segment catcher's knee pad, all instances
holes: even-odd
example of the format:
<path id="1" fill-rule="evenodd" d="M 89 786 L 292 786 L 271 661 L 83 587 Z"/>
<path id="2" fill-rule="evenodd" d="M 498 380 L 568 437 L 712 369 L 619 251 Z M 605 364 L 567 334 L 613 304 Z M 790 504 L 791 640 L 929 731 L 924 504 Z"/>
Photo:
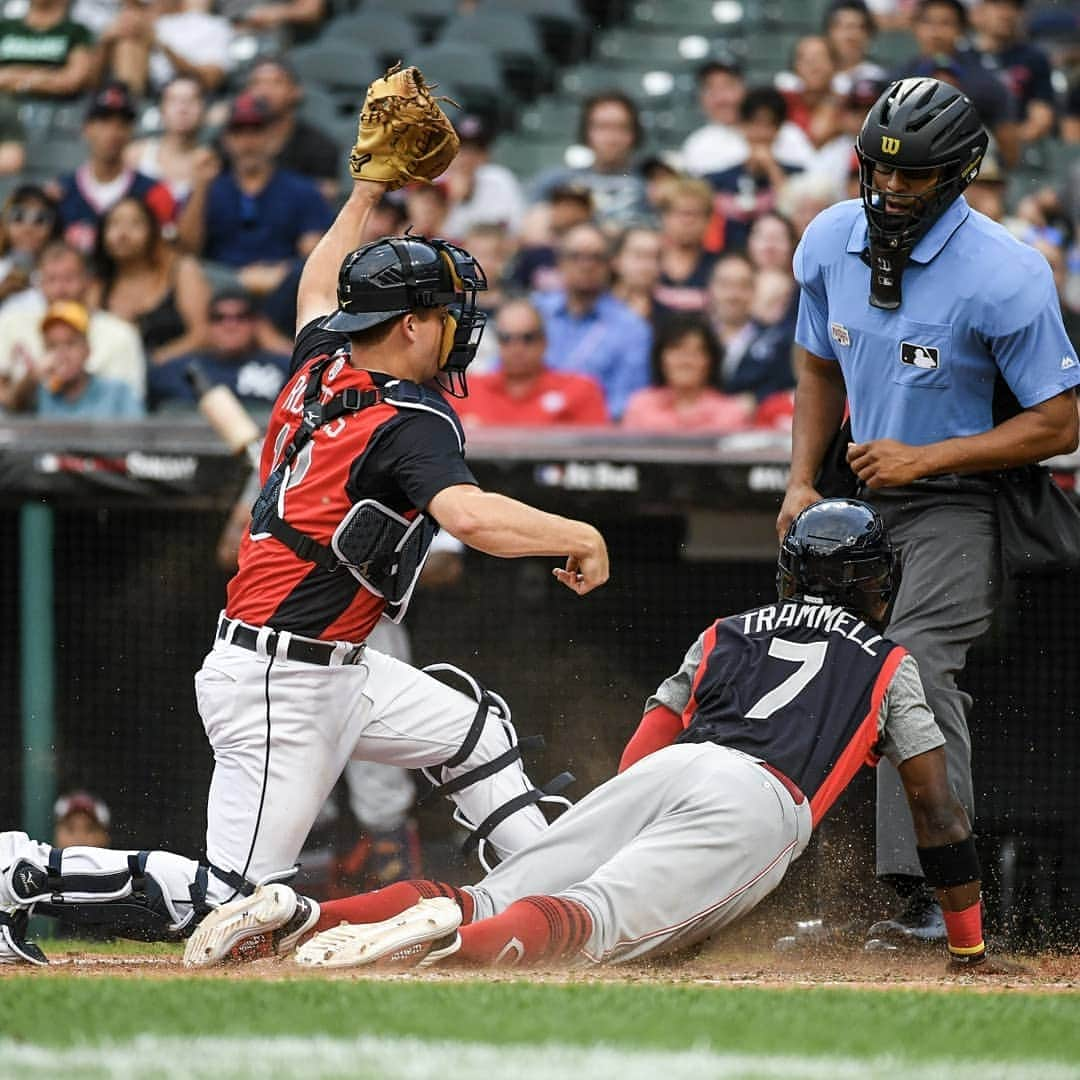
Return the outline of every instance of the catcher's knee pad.
<path id="1" fill-rule="evenodd" d="M 22 905 L 32 908 L 33 913 L 62 918 L 73 925 L 104 928 L 122 937 L 144 940 L 178 940 L 187 936 L 207 909 L 206 900 L 207 868 L 177 855 L 161 851 L 117 852 L 102 849 L 53 847 L 44 862 L 23 857 L 8 870 L 10 885 Z"/>
<path id="2" fill-rule="evenodd" d="M 418 802 L 423 803 L 437 796 L 449 797 L 455 802 L 454 821 L 471 831 L 462 849 L 467 856 L 475 848 L 485 872 L 491 869 L 486 855 L 487 840 L 493 830 L 517 812 L 540 803 L 553 802 L 567 808 L 571 802 L 560 794 L 576 779 L 570 772 L 563 772 L 541 787 L 534 787 L 524 775 L 521 764 L 523 750 L 541 749 L 545 744 L 542 735 L 518 737 L 512 722 L 509 706 L 500 695 L 483 687 L 467 673 L 450 664 L 434 664 L 422 669 L 429 674 L 450 673 L 463 682 L 478 705 L 471 725 L 458 751 L 436 769 L 438 776 L 428 769 L 421 770 L 433 786 Z M 471 820 L 461 803 L 469 799 L 466 790 L 510 767 L 521 772 L 525 790 L 493 809 L 479 823 Z M 500 724 L 507 749 L 488 757 L 480 751 L 485 729 L 491 724 Z M 450 779 L 442 779 L 448 772 L 470 761 L 475 761 L 472 767 Z"/>

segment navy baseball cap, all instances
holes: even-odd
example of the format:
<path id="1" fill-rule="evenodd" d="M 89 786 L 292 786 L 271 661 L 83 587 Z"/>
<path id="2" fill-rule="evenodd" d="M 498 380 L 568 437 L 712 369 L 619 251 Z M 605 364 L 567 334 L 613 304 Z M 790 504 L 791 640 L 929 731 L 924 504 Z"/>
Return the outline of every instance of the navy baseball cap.
<path id="1" fill-rule="evenodd" d="M 130 122 L 134 122 L 136 115 L 134 100 L 127 85 L 119 80 L 107 83 L 94 93 L 90 100 L 85 117 L 87 121 L 111 117 L 120 117 Z"/>
<path id="2" fill-rule="evenodd" d="M 231 105 L 226 124 L 226 130 L 248 129 L 265 127 L 272 119 L 270 108 L 262 98 L 248 92 L 243 92 L 236 97 Z"/>

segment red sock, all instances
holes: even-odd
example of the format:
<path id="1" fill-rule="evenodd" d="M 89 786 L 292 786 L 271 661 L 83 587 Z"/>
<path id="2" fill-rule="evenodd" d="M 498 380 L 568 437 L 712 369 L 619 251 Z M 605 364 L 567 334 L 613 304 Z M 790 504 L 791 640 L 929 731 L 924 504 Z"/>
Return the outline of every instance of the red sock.
<path id="1" fill-rule="evenodd" d="M 576 902 L 552 896 L 533 896 L 516 901 L 499 915 L 470 924 L 461 931 L 462 946 L 455 959 L 489 964 L 500 962 L 508 966 L 520 963 L 548 962 L 580 953 L 592 931 L 592 920 L 587 910 Z"/>
<path id="2" fill-rule="evenodd" d="M 395 883 L 373 892 L 321 903 L 320 917 L 313 933 L 338 926 L 342 922 L 358 924 L 380 922 L 399 914 L 423 899 L 438 897 L 454 898 L 463 911 L 463 923 L 469 922 L 473 913 L 473 902 L 471 896 L 453 887 L 436 881 L 417 880 Z"/>

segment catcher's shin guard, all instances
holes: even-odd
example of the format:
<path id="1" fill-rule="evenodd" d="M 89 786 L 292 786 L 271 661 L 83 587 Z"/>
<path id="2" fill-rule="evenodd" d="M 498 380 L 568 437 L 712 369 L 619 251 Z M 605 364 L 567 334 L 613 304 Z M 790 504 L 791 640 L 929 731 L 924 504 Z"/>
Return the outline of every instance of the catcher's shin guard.
<path id="1" fill-rule="evenodd" d="M 42 915 L 61 917 L 71 924 L 104 928 L 119 936 L 144 940 L 178 940 L 188 936 L 197 918 L 208 910 L 206 903 L 207 868 L 181 856 L 159 851 L 124 852 L 82 847 L 63 848 L 48 848 L 45 860 L 31 853 L 17 860 L 4 871 L 4 885 L 18 906 Z"/>
<path id="2" fill-rule="evenodd" d="M 545 825 L 544 819 L 535 808 L 538 803 L 555 803 L 568 808 L 570 801 L 560 794 L 575 779 L 571 773 L 563 772 L 542 787 L 535 787 L 525 774 L 521 762 L 522 750 L 543 748 L 545 740 L 538 735 L 518 739 L 507 703 L 500 695 L 484 688 L 467 673 L 450 664 L 435 664 L 422 669 L 429 674 L 450 673 L 462 680 L 477 703 L 476 713 L 464 740 L 456 754 L 434 770 L 421 770 L 433 786 L 419 801 L 424 802 L 441 795 L 455 802 L 454 820 L 471 831 L 462 849 L 467 855 L 475 848 L 485 872 L 492 869 L 487 855 L 489 845 L 502 858 L 525 846 Z M 507 770 L 517 775 L 518 781 L 509 785 L 517 791 L 492 808 L 491 791 L 482 787 Z M 492 835 L 505 822 L 513 827 L 501 829 L 498 838 Z"/>

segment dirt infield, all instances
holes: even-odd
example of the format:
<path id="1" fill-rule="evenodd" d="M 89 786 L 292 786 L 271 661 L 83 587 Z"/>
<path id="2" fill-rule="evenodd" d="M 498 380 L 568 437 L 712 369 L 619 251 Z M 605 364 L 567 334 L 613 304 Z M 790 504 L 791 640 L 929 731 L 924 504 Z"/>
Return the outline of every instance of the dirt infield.
<path id="1" fill-rule="evenodd" d="M 631 964 L 582 970 L 539 971 L 518 969 L 500 972 L 455 967 L 413 973 L 373 969 L 363 972 L 307 972 L 288 962 L 265 960 L 243 965 L 209 969 L 208 975 L 242 980 L 351 979 L 357 978 L 422 980 L 440 982 L 466 979 L 495 982 L 526 979 L 541 982 L 611 982 L 732 987 L 741 985 L 771 987 L 845 986 L 866 989 L 951 990 L 961 988 L 1080 993 L 1080 956 L 1044 955 L 1011 957 L 1026 969 L 1023 974 L 983 975 L 976 970 L 959 975 L 947 974 L 942 956 L 932 952 L 909 954 L 867 954 L 859 950 L 830 949 L 792 955 L 767 951 L 711 951 L 693 959 L 660 964 Z M 0 981 L 6 976 L 31 973 L 40 978 L 91 978 L 104 976 L 161 979 L 202 976 L 183 967 L 179 955 L 140 956 L 74 952 L 54 954 L 48 967 L 33 969 L 24 966 L 0 968 Z"/>

